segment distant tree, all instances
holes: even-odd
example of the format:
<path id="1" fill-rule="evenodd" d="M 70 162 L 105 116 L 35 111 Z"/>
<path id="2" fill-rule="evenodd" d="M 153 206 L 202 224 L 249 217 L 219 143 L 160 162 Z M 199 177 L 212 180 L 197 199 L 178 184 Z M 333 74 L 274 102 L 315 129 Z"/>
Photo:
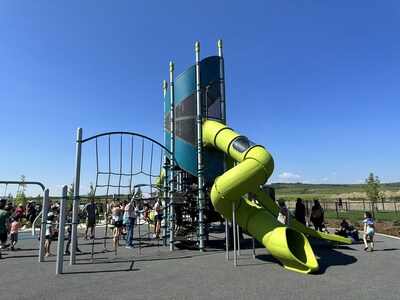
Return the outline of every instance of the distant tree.
<path id="1" fill-rule="evenodd" d="M 19 189 L 17 193 L 16 198 L 17 200 L 23 202 L 26 198 L 25 192 L 26 192 L 27 185 L 25 183 L 25 176 L 23 175 L 21 175 L 21 177 L 19 185 Z"/>
<path id="2" fill-rule="evenodd" d="M 379 191 L 380 183 L 378 176 L 376 176 L 372 173 L 370 173 L 369 177 L 365 180 L 365 184 L 364 186 L 368 200 L 371 202 L 372 206 L 372 210 L 374 211 L 378 208 L 376 204 L 379 200 L 381 195 Z"/>
<path id="3" fill-rule="evenodd" d="M 75 178 L 69 187 L 68 192 L 68 198 L 70 199 L 74 199 L 75 182 L 75 181 Z"/>

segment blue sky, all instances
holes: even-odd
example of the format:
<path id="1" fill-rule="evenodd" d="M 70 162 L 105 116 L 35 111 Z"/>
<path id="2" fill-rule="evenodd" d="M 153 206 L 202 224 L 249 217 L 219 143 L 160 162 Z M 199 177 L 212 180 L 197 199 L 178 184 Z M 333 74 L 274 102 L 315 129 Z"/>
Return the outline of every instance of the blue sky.
<path id="1" fill-rule="evenodd" d="M 269 182 L 362 183 L 372 171 L 383 182 L 400 182 L 399 128 L 400 94 L 400 2 L 396 0 L 324 1 L 309 0 L 211 1 L 17 1 L 5 0 L 0 2 L 0 92 L 1 116 L 0 180 L 19 180 L 22 174 L 29 181 L 41 181 L 54 195 L 61 194 L 61 185 L 70 185 L 74 178 L 76 129 L 82 126 L 84 137 L 111 131 L 126 131 L 140 133 L 163 142 L 163 80 L 169 80 L 169 62 L 174 61 L 176 76 L 195 63 L 194 42 L 201 42 L 201 58 L 218 54 L 217 41 L 222 38 L 224 47 L 227 107 L 227 124 L 237 132 L 264 146 L 275 158 L 275 170 Z M 81 190 L 88 190 L 88 177 Z"/>

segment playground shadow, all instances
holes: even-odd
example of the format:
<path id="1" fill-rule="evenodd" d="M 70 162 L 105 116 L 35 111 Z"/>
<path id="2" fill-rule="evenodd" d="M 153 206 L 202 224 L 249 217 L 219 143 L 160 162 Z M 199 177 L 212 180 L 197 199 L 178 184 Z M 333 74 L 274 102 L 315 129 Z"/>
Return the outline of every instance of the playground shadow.
<path id="1" fill-rule="evenodd" d="M 341 246 L 337 247 L 333 246 L 329 243 L 323 244 L 321 243 L 312 247 L 315 255 L 319 257 L 318 261 L 319 267 L 319 271 L 315 272 L 316 275 L 320 274 L 324 274 L 329 267 L 334 266 L 343 266 L 353 264 L 359 260 L 354 256 L 343 253 L 338 250 L 350 250 L 357 251 L 357 250 L 348 246 Z"/>
<path id="2" fill-rule="evenodd" d="M 397 251 L 400 249 L 398 248 L 385 248 L 381 249 L 376 249 L 372 252 L 378 252 L 393 251 Z"/>

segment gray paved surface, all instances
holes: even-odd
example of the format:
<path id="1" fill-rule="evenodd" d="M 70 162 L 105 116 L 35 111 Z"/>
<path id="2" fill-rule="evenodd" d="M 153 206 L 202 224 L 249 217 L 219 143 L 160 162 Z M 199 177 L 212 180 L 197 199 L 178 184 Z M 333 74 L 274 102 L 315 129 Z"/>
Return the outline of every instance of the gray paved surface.
<path id="1" fill-rule="evenodd" d="M 376 236 L 376 252 L 364 252 L 362 243 L 336 248 L 323 241 L 311 240 L 312 247 L 318 259 L 320 269 L 319 273 L 306 275 L 286 270 L 261 247 L 256 247 L 256 259 L 252 259 L 251 240 L 246 241 L 239 258 L 237 267 L 233 267 L 233 260 L 227 261 L 222 243 L 213 240 L 224 236 L 220 233 L 213 233 L 211 245 L 204 253 L 191 250 L 178 250 L 170 252 L 168 247 L 157 247 L 153 239 L 153 246 L 142 249 L 141 256 L 137 246 L 132 250 L 119 247 L 117 258 L 113 251 L 103 253 L 104 247 L 103 240 L 96 240 L 94 262 L 90 260 L 91 242 L 79 237 L 79 246 L 85 253 L 77 256 L 77 265 L 70 266 L 68 257 L 65 258 L 63 275 L 55 275 L 56 257 L 49 257 L 42 263 L 38 263 L 38 240 L 29 237 L 29 233 L 22 233 L 18 251 L 3 251 L 0 262 L 1 272 L 0 299 L 40 299 L 61 297 L 67 299 L 264 299 L 399 299 L 400 291 L 399 283 L 400 271 L 400 240 L 383 236 Z M 56 254 L 56 243 L 52 243 L 52 252 Z M 104 234 L 104 229 L 97 229 L 97 235 Z M 107 247 L 111 250 L 111 239 Z"/>

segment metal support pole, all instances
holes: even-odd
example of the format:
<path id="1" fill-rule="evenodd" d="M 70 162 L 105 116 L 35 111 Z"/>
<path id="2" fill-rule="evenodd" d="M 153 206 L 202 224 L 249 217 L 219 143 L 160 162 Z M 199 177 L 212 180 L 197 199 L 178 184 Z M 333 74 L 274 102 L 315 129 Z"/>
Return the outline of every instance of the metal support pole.
<path id="1" fill-rule="evenodd" d="M 170 62 L 170 112 L 171 116 L 170 120 L 171 124 L 170 128 L 171 132 L 171 147 L 170 152 L 171 150 L 170 171 L 170 188 L 169 192 L 170 204 L 170 210 L 169 208 L 170 213 L 169 218 L 170 224 L 169 228 L 170 232 L 170 251 L 174 251 L 174 229 L 175 225 L 174 221 L 174 214 L 175 180 L 175 121 L 175 116 L 174 81 L 174 66 L 173 62 Z"/>
<path id="2" fill-rule="evenodd" d="M 65 230 L 66 216 L 67 194 L 68 189 L 67 185 L 64 185 L 62 189 L 62 194 L 60 206 L 59 225 L 58 245 L 57 258 L 56 274 L 62 274 L 63 270 L 63 260 L 64 244 Z"/>
<path id="3" fill-rule="evenodd" d="M 252 247 L 253 253 L 252 251 L 253 257 L 254 260 L 256 256 L 255 253 L 255 240 L 253 236 L 252 237 Z"/>
<path id="4" fill-rule="evenodd" d="M 224 61 L 222 49 L 222 40 L 221 38 L 218 42 L 219 53 L 220 61 L 220 85 L 221 99 L 220 103 L 221 109 L 221 120 L 223 124 L 226 124 L 226 103 L 225 86 L 225 82 L 224 65 Z"/>
<path id="5" fill-rule="evenodd" d="M 77 132 L 76 153 L 75 179 L 74 188 L 73 210 L 72 219 L 71 246 L 70 265 L 74 265 L 76 263 L 76 259 L 77 237 L 78 239 L 77 232 L 78 222 L 79 222 L 78 218 L 78 214 L 80 195 L 80 189 L 79 191 L 80 183 L 81 160 L 82 142 L 82 128 L 78 128 Z"/>
<path id="6" fill-rule="evenodd" d="M 236 231 L 236 206 L 234 201 L 232 204 L 232 221 L 233 235 L 234 257 L 234 266 L 237 266 L 237 248 Z"/>
<path id="7" fill-rule="evenodd" d="M 237 255 L 240 256 L 241 256 L 240 238 L 240 230 L 239 225 L 236 225 L 237 233 L 237 252 L 238 250 Z"/>
<path id="8" fill-rule="evenodd" d="M 203 166 L 203 153 L 202 130 L 202 108 L 201 89 L 200 66 L 200 43 L 196 42 L 195 46 L 196 54 L 196 100 L 197 104 L 196 111 L 196 115 L 197 137 L 196 136 L 197 144 L 197 164 L 198 186 L 198 203 L 199 217 L 198 221 L 199 225 L 199 232 L 200 242 L 199 249 L 202 253 L 205 247 L 204 242 L 205 233 L 204 232 L 204 214 L 203 209 L 204 193 Z"/>
<path id="9" fill-rule="evenodd" d="M 39 254 L 39 262 L 43 262 L 44 260 L 44 250 L 46 231 L 47 217 L 48 211 L 48 207 L 50 202 L 49 195 L 49 189 L 45 189 L 44 192 L 43 203 L 42 212 L 41 231 L 40 235 Z"/>
<path id="10" fill-rule="evenodd" d="M 229 260 L 229 230 L 228 219 L 225 219 L 225 235 L 226 251 L 226 260 Z"/>
<path id="11" fill-rule="evenodd" d="M 168 197 L 169 191 L 168 193 L 169 178 L 167 153 L 164 150 L 163 161 L 164 178 L 163 183 L 163 197 L 164 203 L 167 203 Z M 163 216 L 164 220 L 164 225 L 162 229 L 163 246 L 167 246 L 167 229 L 166 222 L 167 208 L 164 206 Z M 167 81 L 164 80 L 163 84 L 164 92 L 164 116 L 166 116 L 166 108 L 167 106 L 165 102 L 166 102 L 167 89 L 168 86 Z M 165 133 L 167 132 L 166 119 L 164 121 L 164 145 L 166 145 L 166 137 Z"/>

